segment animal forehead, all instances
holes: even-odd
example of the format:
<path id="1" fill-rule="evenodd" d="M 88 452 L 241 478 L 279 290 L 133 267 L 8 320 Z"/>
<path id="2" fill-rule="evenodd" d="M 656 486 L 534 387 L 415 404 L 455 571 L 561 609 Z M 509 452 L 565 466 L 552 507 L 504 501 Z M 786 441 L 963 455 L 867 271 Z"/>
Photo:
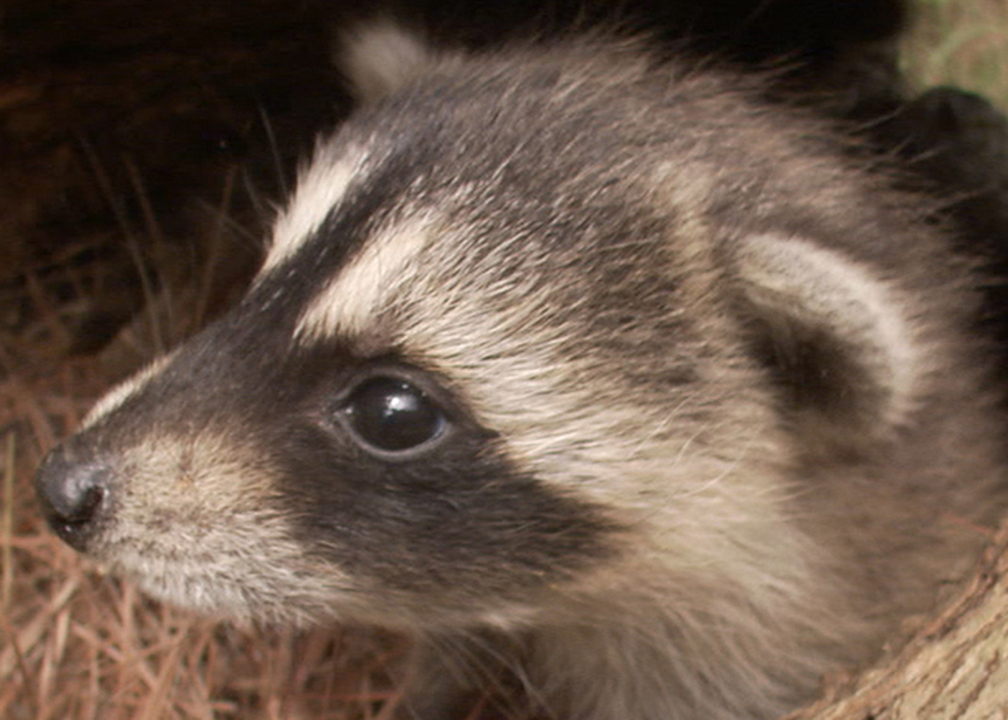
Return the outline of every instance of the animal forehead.
<path id="1" fill-rule="evenodd" d="M 336 211 L 375 195 L 387 198 L 386 209 L 404 201 L 404 195 L 423 196 L 486 192 L 520 192 L 547 200 L 584 189 L 585 170 L 590 170 L 596 188 L 650 164 L 650 156 L 642 149 L 656 129 L 641 130 L 629 96 L 625 98 L 616 83 L 553 65 L 532 63 L 508 73 L 492 73 L 490 79 L 460 67 L 422 79 L 405 91 L 347 120 L 337 135 L 319 146 L 311 163 L 300 174 L 296 191 L 275 224 L 264 271 L 284 263 L 321 232 Z"/>
<path id="2" fill-rule="evenodd" d="M 523 317 L 542 316 L 544 305 L 551 306 L 550 315 L 569 315 L 601 299 L 611 285 L 616 291 L 631 284 L 642 291 L 657 282 L 671 281 L 664 272 L 671 249 L 667 247 L 667 219 L 657 216 L 630 194 L 609 186 L 595 193 L 594 199 L 605 196 L 605 202 L 572 207 L 544 201 L 534 193 L 509 193 L 461 184 L 430 201 L 399 200 L 400 207 L 377 222 L 347 221 L 342 210 L 331 217 L 330 229 L 344 228 L 337 237 L 321 236 L 302 246 L 286 266 L 290 273 L 281 277 L 296 289 L 283 288 L 297 303 L 292 336 L 299 342 L 343 340 L 379 342 L 375 350 L 409 347 L 407 328 L 456 332 L 488 322 L 487 314 L 506 313 L 521 327 Z M 333 251 L 328 243 L 343 244 L 338 263 L 324 260 Z"/>
<path id="3" fill-rule="evenodd" d="M 366 229 L 380 224 L 384 217 L 395 212 L 416 190 L 416 179 L 430 164 L 431 151 L 422 143 L 388 145 L 373 138 L 367 140 L 344 137 L 350 133 L 343 133 L 319 146 L 311 163 L 300 173 L 295 191 L 274 224 L 267 255 L 259 276 L 265 275 L 307 253 L 315 256 L 312 265 L 330 273 L 366 237 Z"/>
<path id="4" fill-rule="evenodd" d="M 447 298 L 490 290 L 497 295 L 560 265 L 597 270 L 590 259 L 611 246 L 628 247 L 656 234 L 643 220 L 651 217 L 638 186 L 656 161 L 642 143 L 627 142 L 625 126 L 613 121 L 612 113 L 587 113 L 591 98 L 572 99 L 568 94 L 549 106 L 550 113 L 519 112 L 517 97 L 550 95 L 556 83 L 525 84 L 515 80 L 506 95 L 488 93 L 463 78 L 441 93 L 437 84 L 418 88 L 350 121 L 333 140 L 320 147 L 312 164 L 301 175 L 297 190 L 276 225 L 260 279 L 285 278 L 277 286 L 291 299 L 286 306 L 298 308 L 293 336 L 302 340 L 353 336 L 373 327 L 393 301 L 406 298 L 431 310 L 441 302 L 418 292 L 423 287 Z"/>
<path id="5" fill-rule="evenodd" d="M 417 277 L 419 258 L 436 233 L 434 217 L 429 214 L 422 214 L 372 233 L 368 239 L 331 279 L 321 285 L 321 289 L 308 301 L 296 324 L 295 335 L 299 340 L 314 339 L 321 340 L 340 336 L 358 337 L 375 328 L 377 318 L 390 301 L 405 290 L 407 285 Z"/>

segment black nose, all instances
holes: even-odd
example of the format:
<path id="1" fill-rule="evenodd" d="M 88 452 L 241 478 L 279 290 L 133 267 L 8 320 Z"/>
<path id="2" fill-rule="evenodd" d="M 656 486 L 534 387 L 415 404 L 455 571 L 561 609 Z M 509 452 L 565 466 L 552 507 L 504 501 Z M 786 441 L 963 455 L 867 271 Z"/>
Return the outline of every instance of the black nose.
<path id="1" fill-rule="evenodd" d="M 66 542 L 77 550 L 84 551 L 88 543 L 100 526 L 107 505 L 110 473 L 107 466 L 88 454 L 75 451 L 71 440 L 51 451 L 42 462 L 36 476 L 36 491 L 44 513 L 53 530 Z"/>

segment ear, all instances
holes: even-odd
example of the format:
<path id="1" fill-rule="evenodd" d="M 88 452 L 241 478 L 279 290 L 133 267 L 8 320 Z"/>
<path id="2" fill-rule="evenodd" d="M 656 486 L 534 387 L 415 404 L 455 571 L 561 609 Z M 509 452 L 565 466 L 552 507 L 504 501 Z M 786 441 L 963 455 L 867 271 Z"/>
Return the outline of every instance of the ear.
<path id="1" fill-rule="evenodd" d="M 921 360 L 918 340 L 908 312 L 909 307 L 899 288 L 874 268 L 834 249 L 822 247 L 802 238 L 769 233 L 751 236 L 742 241 L 738 258 L 743 311 L 750 318 L 756 350 L 765 358 L 795 411 L 814 413 L 834 425 L 856 423 L 858 431 L 882 432 L 902 422 L 911 410 L 918 390 Z"/>
<path id="2" fill-rule="evenodd" d="M 422 74 L 424 70 L 437 62 L 442 55 L 428 45 L 422 35 L 389 18 L 382 18 L 353 25 L 337 32 L 333 58 L 334 62 L 349 83 L 356 98 L 363 102 L 374 102 L 394 92 Z"/>

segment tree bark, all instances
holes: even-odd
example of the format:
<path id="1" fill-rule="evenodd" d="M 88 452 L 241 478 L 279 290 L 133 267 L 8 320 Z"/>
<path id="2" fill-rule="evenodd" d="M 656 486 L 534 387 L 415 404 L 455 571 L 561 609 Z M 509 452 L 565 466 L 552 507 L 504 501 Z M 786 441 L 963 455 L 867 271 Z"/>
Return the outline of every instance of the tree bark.
<path id="1" fill-rule="evenodd" d="M 1008 527 L 1006 523 L 986 553 L 976 574 L 955 600 L 936 618 L 918 630 L 911 641 L 886 661 L 850 682 L 832 681 L 823 700 L 789 716 L 786 720 L 1008 720 Z"/>

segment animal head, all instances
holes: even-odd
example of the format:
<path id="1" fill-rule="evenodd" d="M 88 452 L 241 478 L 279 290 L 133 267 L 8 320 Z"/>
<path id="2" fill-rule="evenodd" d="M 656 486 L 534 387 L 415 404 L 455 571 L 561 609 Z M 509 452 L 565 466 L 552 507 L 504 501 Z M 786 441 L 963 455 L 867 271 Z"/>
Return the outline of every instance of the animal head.
<path id="1" fill-rule="evenodd" d="M 41 468 L 37 487 L 49 520 L 62 538 L 164 598 L 200 609 L 284 620 L 342 617 L 413 628 L 479 623 L 509 626 L 636 585 L 660 584 L 668 602 L 695 606 L 697 587 L 802 599 L 816 583 L 808 571 L 827 556 L 793 520 L 794 505 L 823 453 L 863 459 L 883 451 L 934 392 L 934 378 L 952 364 L 940 338 L 960 317 L 962 275 L 954 263 L 930 263 L 940 243 L 918 217 L 918 206 L 855 167 L 818 123 L 761 101 L 752 82 L 653 59 L 634 47 L 587 41 L 473 57 L 426 57 L 417 67 L 374 84 L 383 91 L 319 146 L 275 226 L 265 263 L 246 296 L 229 314 L 110 394 Z"/>

